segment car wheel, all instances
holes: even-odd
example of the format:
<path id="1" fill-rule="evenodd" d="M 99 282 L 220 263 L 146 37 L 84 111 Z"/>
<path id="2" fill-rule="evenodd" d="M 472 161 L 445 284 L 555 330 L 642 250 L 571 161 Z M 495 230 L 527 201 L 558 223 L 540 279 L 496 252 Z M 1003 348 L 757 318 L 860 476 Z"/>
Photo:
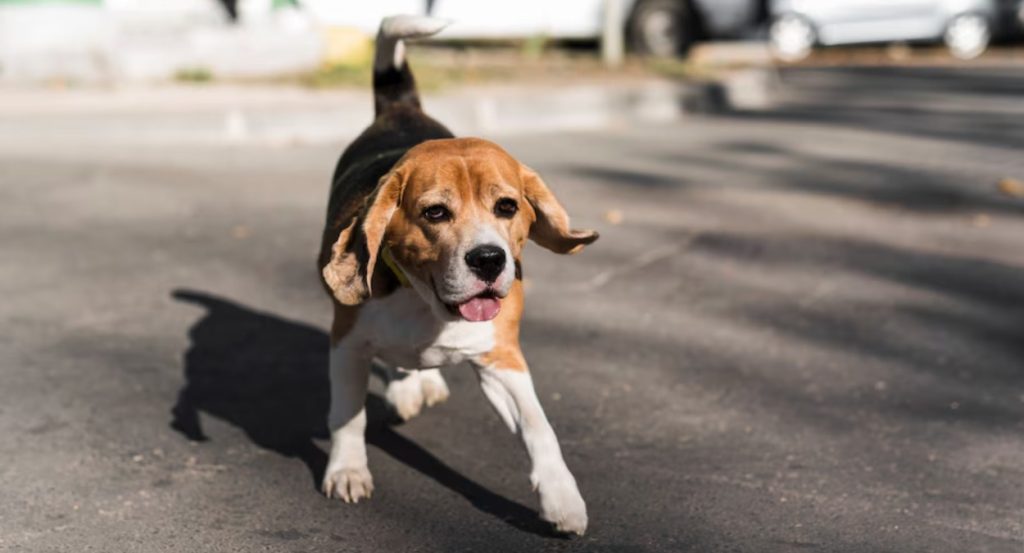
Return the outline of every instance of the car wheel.
<path id="1" fill-rule="evenodd" d="M 635 6 L 627 24 L 627 34 L 631 50 L 639 54 L 661 57 L 671 57 L 685 54 L 696 38 L 696 28 L 690 12 L 684 0 L 640 0 Z"/>
<path id="2" fill-rule="evenodd" d="M 809 21 L 801 16 L 791 14 L 782 16 L 773 22 L 769 31 L 771 48 L 775 57 L 786 62 L 795 62 L 806 58 L 811 52 L 817 40 L 816 31 Z"/>
<path id="3" fill-rule="evenodd" d="M 973 59 L 981 55 L 987 48 L 991 39 L 991 25 L 985 17 L 975 14 L 962 14 L 952 19 L 947 27 L 943 40 L 953 56 L 964 60 Z"/>

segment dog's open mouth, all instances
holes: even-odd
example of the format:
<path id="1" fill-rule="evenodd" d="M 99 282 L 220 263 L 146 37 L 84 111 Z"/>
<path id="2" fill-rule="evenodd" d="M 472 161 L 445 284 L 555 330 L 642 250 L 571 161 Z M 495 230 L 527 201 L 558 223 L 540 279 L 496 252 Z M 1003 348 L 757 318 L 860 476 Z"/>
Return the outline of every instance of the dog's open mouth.
<path id="1" fill-rule="evenodd" d="M 493 319 L 499 314 L 501 306 L 500 299 L 493 291 L 486 291 L 464 302 L 456 304 L 448 305 L 448 307 L 453 313 L 457 314 L 467 321 L 478 322 L 489 321 Z"/>

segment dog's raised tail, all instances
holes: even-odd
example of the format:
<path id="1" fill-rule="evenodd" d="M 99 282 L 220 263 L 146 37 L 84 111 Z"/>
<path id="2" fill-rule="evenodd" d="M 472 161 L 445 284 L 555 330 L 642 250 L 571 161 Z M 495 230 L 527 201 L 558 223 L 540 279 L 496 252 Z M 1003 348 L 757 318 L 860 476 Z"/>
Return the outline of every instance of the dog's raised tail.
<path id="1" fill-rule="evenodd" d="M 448 25 L 451 21 L 427 16 L 397 15 L 387 17 L 382 20 L 376 40 L 376 49 L 373 80 L 376 114 L 379 116 L 391 107 L 402 105 L 420 108 L 419 96 L 413 75 L 407 64 L 403 39 L 423 38 L 436 34 Z"/>

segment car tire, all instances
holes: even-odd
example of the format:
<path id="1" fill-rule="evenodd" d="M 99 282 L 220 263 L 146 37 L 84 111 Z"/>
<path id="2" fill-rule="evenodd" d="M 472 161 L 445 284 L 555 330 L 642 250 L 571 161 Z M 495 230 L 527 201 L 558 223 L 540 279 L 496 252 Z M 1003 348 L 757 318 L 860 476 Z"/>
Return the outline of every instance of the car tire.
<path id="1" fill-rule="evenodd" d="M 956 16 L 948 23 L 944 36 L 944 41 L 951 54 L 958 59 L 967 60 L 977 58 L 987 49 L 992 37 L 992 26 L 988 19 L 981 15 L 968 13 Z"/>
<path id="2" fill-rule="evenodd" d="M 684 55 L 696 39 L 697 29 L 692 13 L 685 0 L 638 0 L 627 23 L 627 37 L 630 50 L 638 54 L 656 57 L 672 57 Z"/>
<path id="3" fill-rule="evenodd" d="M 809 56 L 817 42 L 817 33 L 813 25 L 806 18 L 793 14 L 788 14 L 775 19 L 772 23 L 769 30 L 769 41 L 773 55 L 778 59 L 785 62 L 796 62 L 804 59 Z"/>

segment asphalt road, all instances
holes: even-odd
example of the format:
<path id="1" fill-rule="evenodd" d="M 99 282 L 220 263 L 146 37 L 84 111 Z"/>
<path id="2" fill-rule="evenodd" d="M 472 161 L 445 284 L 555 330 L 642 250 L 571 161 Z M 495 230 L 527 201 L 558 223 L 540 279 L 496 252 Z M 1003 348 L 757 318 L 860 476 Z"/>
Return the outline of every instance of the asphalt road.
<path id="1" fill-rule="evenodd" d="M 543 402 L 589 506 L 590 528 L 583 539 L 554 538 L 538 520 L 522 449 L 490 410 L 469 370 L 448 372 L 452 399 L 402 426 L 388 425 L 379 382 L 373 383 L 369 457 L 377 488 L 372 500 L 352 506 L 323 498 L 316 489 L 325 461 L 326 337 L 330 309 L 313 271 L 327 183 L 340 146 L 113 147 L 99 143 L 20 143 L 15 135 L 0 137 L 0 547 L 9 551 L 694 551 L 1021 552 L 1024 537 L 1024 199 L 997 190 L 1002 177 L 1024 178 L 1024 68 L 980 69 L 805 70 L 785 73 L 783 102 L 772 110 L 693 118 L 672 126 L 510 137 L 501 142 L 548 179 L 581 226 L 598 227 L 603 239 L 578 257 L 562 258 L 533 247 L 525 258 L 528 293 L 523 342 Z"/>

